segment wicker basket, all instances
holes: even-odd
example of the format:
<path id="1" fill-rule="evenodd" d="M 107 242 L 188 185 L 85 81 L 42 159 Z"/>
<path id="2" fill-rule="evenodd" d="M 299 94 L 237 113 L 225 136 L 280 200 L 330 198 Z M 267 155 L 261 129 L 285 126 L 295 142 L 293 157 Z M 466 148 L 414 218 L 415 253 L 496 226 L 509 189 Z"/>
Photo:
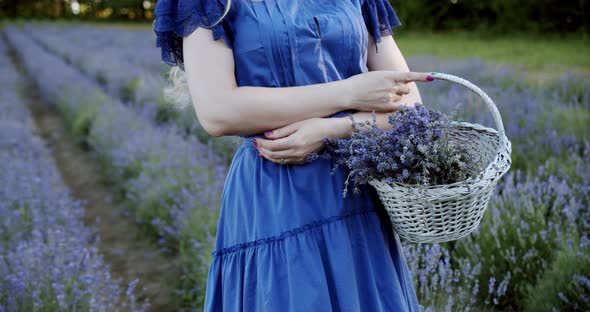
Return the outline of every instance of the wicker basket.
<path id="1" fill-rule="evenodd" d="M 462 85 L 470 89 L 482 98 L 491 112 L 498 130 L 491 129 L 478 124 L 474 124 L 463 122 L 453 122 L 449 128 L 449 139 L 458 141 L 480 151 L 482 157 L 489 165 L 476 176 L 463 181 L 450 184 L 425 186 L 396 183 L 388 184 L 372 178 L 369 182 L 377 191 L 381 201 L 388 213 L 394 229 L 402 238 L 408 241 L 418 243 L 438 243 L 460 239 L 475 230 L 479 224 L 496 185 L 500 178 L 509 170 L 511 162 L 511 143 L 506 137 L 500 114 L 493 101 L 479 88 L 468 81 L 452 75 L 437 73 L 430 73 L 433 77 Z"/>

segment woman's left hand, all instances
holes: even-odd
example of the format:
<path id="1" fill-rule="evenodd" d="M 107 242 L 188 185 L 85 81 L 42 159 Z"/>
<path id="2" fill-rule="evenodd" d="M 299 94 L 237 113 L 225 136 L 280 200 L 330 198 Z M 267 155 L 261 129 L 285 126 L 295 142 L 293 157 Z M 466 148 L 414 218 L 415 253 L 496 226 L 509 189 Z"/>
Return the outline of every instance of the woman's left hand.
<path id="1" fill-rule="evenodd" d="M 276 163 L 281 163 L 281 159 L 284 159 L 284 164 L 302 164 L 307 162 L 306 156 L 322 149 L 324 145 L 323 139 L 327 137 L 332 139 L 341 135 L 346 126 L 345 121 L 341 118 L 312 118 L 300 121 L 275 130 L 264 132 L 267 139 L 259 138 L 252 138 L 261 156 Z"/>

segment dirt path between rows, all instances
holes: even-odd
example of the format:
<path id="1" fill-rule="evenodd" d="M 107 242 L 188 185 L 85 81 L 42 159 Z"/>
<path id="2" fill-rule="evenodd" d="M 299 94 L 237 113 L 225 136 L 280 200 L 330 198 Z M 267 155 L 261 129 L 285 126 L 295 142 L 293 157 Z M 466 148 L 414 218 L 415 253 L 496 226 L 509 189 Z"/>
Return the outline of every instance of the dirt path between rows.
<path id="1" fill-rule="evenodd" d="M 64 181 L 71 191 L 72 197 L 85 201 L 85 225 L 96 226 L 100 238 L 99 249 L 105 260 L 111 267 L 111 273 L 114 278 L 121 278 L 124 291 L 128 283 L 136 278 L 140 280 L 136 289 L 137 298 L 141 301 L 147 298 L 150 303 L 150 311 L 164 312 L 177 310 L 171 303 L 171 291 L 181 275 L 175 258 L 161 250 L 144 235 L 134 221 L 132 216 L 126 215 L 127 207 L 121 198 L 117 198 L 115 189 L 101 183 L 101 169 L 94 153 L 85 151 L 78 145 L 64 126 L 63 121 L 54 109 L 42 101 L 35 86 L 30 83 L 23 88 L 22 96 L 33 115 L 34 127 L 38 135 L 44 139 L 54 158 Z M 11 55 L 14 63 L 22 74 L 27 77 L 15 56 Z"/>

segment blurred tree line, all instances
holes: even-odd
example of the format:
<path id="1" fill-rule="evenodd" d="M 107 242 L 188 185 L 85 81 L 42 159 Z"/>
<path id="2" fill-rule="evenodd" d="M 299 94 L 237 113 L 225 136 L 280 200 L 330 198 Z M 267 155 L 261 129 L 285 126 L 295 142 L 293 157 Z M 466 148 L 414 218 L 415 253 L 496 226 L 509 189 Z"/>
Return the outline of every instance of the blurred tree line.
<path id="1" fill-rule="evenodd" d="M 404 29 L 433 31 L 463 29 L 491 32 L 512 32 L 544 33 L 579 32 L 588 33 L 590 29 L 590 9 L 587 0 L 495 0 L 491 1 L 473 0 L 392 0 L 392 4 L 404 25 Z M 156 0 L 0 0 L 0 17 L 51 18 L 72 18 L 151 21 Z"/>
<path id="2" fill-rule="evenodd" d="M 590 30 L 590 8 L 587 0 L 495 0 L 491 1 L 473 0 L 446 0 L 442 1 L 422 0 L 392 0 L 392 4 L 405 28 L 415 30 L 429 30 L 433 31 L 462 29 L 483 31 L 495 33 L 512 33 L 516 32 L 541 33 L 583 32 L 587 34 Z"/>

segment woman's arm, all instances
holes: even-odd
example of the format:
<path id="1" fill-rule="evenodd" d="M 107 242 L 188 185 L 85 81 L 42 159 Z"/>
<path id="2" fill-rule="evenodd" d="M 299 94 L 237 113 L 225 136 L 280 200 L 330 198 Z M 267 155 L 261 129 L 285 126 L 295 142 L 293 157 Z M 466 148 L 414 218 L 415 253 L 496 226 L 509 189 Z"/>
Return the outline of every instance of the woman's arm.
<path id="1" fill-rule="evenodd" d="M 367 64 L 369 71 L 386 70 L 390 70 L 408 72 L 409 68 L 405 59 L 395 41 L 393 36 L 382 36 L 379 45 L 378 53 L 376 51 L 374 38 L 369 34 Z M 414 106 L 416 102 L 423 103 L 419 91 L 415 82 L 410 82 L 406 84 L 411 91 L 407 94 L 402 96 L 401 103 L 407 106 Z M 352 124 L 349 118 L 340 118 L 339 122 L 341 126 L 341 130 L 336 136 L 339 138 L 348 138 L 353 130 Z M 376 113 L 376 117 L 379 127 L 385 130 L 390 129 L 391 125 L 388 122 L 388 115 L 391 113 Z M 362 121 L 371 119 L 371 113 L 367 112 L 359 112 L 352 114 L 355 121 Z"/>
<path id="2" fill-rule="evenodd" d="M 344 81 L 313 85 L 282 88 L 264 87 L 237 87 L 234 74 L 234 63 L 232 50 L 220 40 L 211 40 L 211 29 L 199 28 L 183 39 L 183 52 L 188 84 L 196 113 L 204 129 L 210 134 L 214 136 L 250 133 L 258 133 L 269 129 L 278 128 L 294 122 L 313 117 L 322 117 L 350 108 Z"/>
<path id="3" fill-rule="evenodd" d="M 312 118 L 291 124 L 273 131 L 265 137 L 268 139 L 254 139 L 261 156 L 275 162 L 280 162 L 281 157 L 285 159 L 286 163 L 293 164 L 305 163 L 307 154 L 320 150 L 323 146 L 323 138 L 338 139 L 349 138 L 354 130 L 350 118 L 346 116 L 337 118 Z M 375 43 L 371 35 L 369 37 L 367 65 L 370 71 L 376 71 L 387 70 L 405 72 L 409 71 L 407 64 L 392 36 L 383 36 L 379 46 L 379 53 L 375 52 Z M 401 104 L 412 106 L 417 102 L 422 101 L 415 82 L 406 82 L 409 93 L 402 96 Z M 387 129 L 392 128 L 388 121 L 388 113 L 376 113 L 377 121 L 380 128 Z M 358 112 L 352 114 L 355 121 L 359 122 L 371 118 L 371 113 L 365 112 Z M 433 81 L 433 77 L 429 76 L 428 81 Z"/>
<path id="4" fill-rule="evenodd" d="M 211 40 L 211 29 L 199 28 L 183 39 L 183 53 L 188 86 L 197 116 L 204 129 L 213 136 L 250 134 L 278 128 L 313 117 L 325 117 L 342 110 L 353 109 L 364 111 L 375 109 L 379 111 L 394 111 L 401 92 L 397 86 L 399 81 L 425 81 L 426 74 L 393 72 L 389 71 L 375 72 L 371 75 L 326 83 L 282 88 L 245 86 L 237 87 L 234 73 L 235 67 L 232 50 L 220 40 Z"/>

